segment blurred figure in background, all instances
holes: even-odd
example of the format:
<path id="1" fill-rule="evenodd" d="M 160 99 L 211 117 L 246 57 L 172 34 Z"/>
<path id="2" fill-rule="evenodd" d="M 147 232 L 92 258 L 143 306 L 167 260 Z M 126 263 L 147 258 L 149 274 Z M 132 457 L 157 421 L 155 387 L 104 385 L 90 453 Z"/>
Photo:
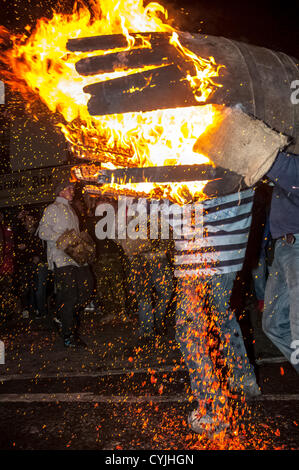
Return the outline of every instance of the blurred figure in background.
<path id="1" fill-rule="evenodd" d="M 18 288 L 20 293 L 22 313 L 24 318 L 28 318 L 31 313 L 37 318 L 45 318 L 47 315 L 47 285 L 48 271 L 45 248 L 42 242 L 36 234 L 38 223 L 38 218 L 28 211 L 23 210 L 17 215 L 18 223 L 18 232 L 16 238 L 16 258 L 17 270 Z"/>
<path id="2" fill-rule="evenodd" d="M 14 245 L 13 232 L 10 226 L 4 222 L 4 214 L 0 211 L 0 308 L 1 312 L 4 316 L 11 315 L 16 309 L 16 298 L 13 294 L 13 285 L 14 263 Z"/>
<path id="3" fill-rule="evenodd" d="M 259 183 L 256 187 L 252 212 L 252 224 L 248 243 L 247 256 L 249 267 L 251 271 L 254 291 L 257 303 L 257 309 L 263 313 L 264 303 L 265 290 L 271 254 L 270 252 L 272 239 L 271 237 L 269 217 L 272 192 L 272 187 L 267 184 Z"/>
<path id="4" fill-rule="evenodd" d="M 166 331 L 165 317 L 173 294 L 173 277 L 172 268 L 169 259 L 169 252 L 170 244 L 169 240 L 151 239 L 149 233 L 147 233 L 147 238 L 130 238 L 127 233 L 127 239 L 117 239 L 127 257 L 128 263 L 127 269 L 129 280 L 128 284 L 136 295 L 137 309 L 139 320 L 139 346 L 154 345 L 156 335 L 163 336 Z M 136 206 L 134 210 L 139 211 L 138 206 L 140 200 L 142 204 L 144 200 L 127 196 L 125 199 L 127 206 L 126 210 L 128 215 L 131 207 Z M 128 228 L 132 217 L 128 216 L 127 222 Z M 144 209 L 148 212 L 148 200 Z M 157 205 L 157 214 L 161 215 L 159 211 L 159 205 Z"/>
<path id="5" fill-rule="evenodd" d="M 104 215 L 106 204 L 113 209 L 115 214 L 117 211 L 117 202 L 115 198 L 107 195 L 101 197 L 96 202 L 96 215 L 89 218 L 89 224 L 90 228 L 93 232 L 96 245 L 96 258 L 93 264 L 93 267 L 97 282 L 95 303 L 97 307 L 97 311 L 101 310 L 100 324 L 106 324 L 112 322 L 116 322 L 125 323 L 132 320 L 132 297 L 128 283 L 127 260 L 122 248 L 109 233 L 106 238 L 98 238 L 95 234 L 95 224 L 101 220 L 97 214 L 103 210 Z"/>

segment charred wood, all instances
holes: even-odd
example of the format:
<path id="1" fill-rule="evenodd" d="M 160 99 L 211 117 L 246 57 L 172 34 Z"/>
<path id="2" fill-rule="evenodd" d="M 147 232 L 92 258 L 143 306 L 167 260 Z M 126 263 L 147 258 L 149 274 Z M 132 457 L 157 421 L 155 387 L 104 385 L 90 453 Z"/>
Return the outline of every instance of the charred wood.
<path id="1" fill-rule="evenodd" d="M 157 109 L 173 108 L 181 106 L 193 106 L 197 104 L 189 84 L 177 67 L 173 65 L 169 65 L 140 73 L 129 75 L 112 80 L 105 81 L 90 85 L 84 88 L 84 92 L 92 94 L 92 96 L 88 104 L 88 110 L 91 115 L 100 115 L 117 114 L 129 112 L 150 111 Z"/>
<path id="2" fill-rule="evenodd" d="M 76 69 L 78 73 L 84 76 L 91 75 L 95 75 L 101 73 L 108 73 L 117 70 L 124 70 L 142 68 L 148 66 L 159 66 L 173 64 L 176 54 L 173 46 L 166 46 L 162 48 L 155 47 L 152 49 L 143 48 L 96 56 L 85 58 L 76 63 Z"/>
<path id="3" fill-rule="evenodd" d="M 121 34 L 117 34 L 113 35 L 106 35 L 83 38 L 69 39 L 66 46 L 68 51 L 74 52 L 78 51 L 85 52 L 100 50 L 110 50 L 120 48 L 126 48 L 128 44 L 127 38 Z M 148 32 L 146 33 L 130 33 L 135 39 L 134 47 L 139 47 L 143 45 L 145 39 L 153 45 L 166 45 L 169 41 L 171 35 L 170 33 L 156 32 Z"/>
<path id="4" fill-rule="evenodd" d="M 197 181 L 216 180 L 229 177 L 232 179 L 236 178 L 239 183 L 242 176 L 234 174 L 235 173 L 220 167 L 214 167 L 208 164 L 202 164 L 198 165 L 183 165 L 156 167 L 142 167 L 125 168 L 110 170 L 100 170 L 99 179 L 103 176 L 106 182 L 112 182 L 120 184 L 125 184 L 126 182 L 135 183 L 142 183 L 146 182 L 163 183 Z"/>

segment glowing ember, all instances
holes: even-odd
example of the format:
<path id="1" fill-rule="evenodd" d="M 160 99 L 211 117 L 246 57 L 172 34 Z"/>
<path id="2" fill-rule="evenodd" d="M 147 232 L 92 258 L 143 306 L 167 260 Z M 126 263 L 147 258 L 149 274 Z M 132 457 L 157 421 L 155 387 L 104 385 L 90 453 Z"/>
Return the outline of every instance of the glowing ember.
<path id="1" fill-rule="evenodd" d="M 144 113 L 131 113 L 93 117 L 88 112 L 87 105 L 90 95 L 83 92 L 83 88 L 90 84 L 145 70 L 152 67 L 132 70 L 117 70 L 112 73 L 104 73 L 87 77 L 79 75 L 74 66 L 81 59 L 96 54 L 88 52 L 68 52 L 66 46 L 68 39 L 111 34 L 123 34 L 127 40 L 127 46 L 117 51 L 134 49 L 135 37 L 129 34 L 137 31 L 170 33 L 170 43 L 183 58 L 192 63 L 196 72 L 195 76 L 186 75 L 197 101 L 203 104 L 217 86 L 212 79 L 218 76 L 219 68 L 212 57 L 207 60 L 197 56 L 182 45 L 174 28 L 164 22 L 167 18 L 167 11 L 157 3 L 151 3 L 144 8 L 141 0 L 120 1 L 116 4 L 110 1 L 93 0 L 91 9 L 81 5 L 75 7 L 71 15 L 55 13 L 50 20 L 41 18 L 31 32 L 27 27 L 27 33 L 22 35 L 10 35 L 14 47 L 1 54 L 1 59 L 12 72 L 5 72 L 5 78 L 12 88 L 22 93 L 29 108 L 34 100 L 42 100 L 58 120 L 58 125 L 68 141 L 81 158 L 87 158 L 103 162 L 105 167 L 153 166 L 208 163 L 208 157 L 193 153 L 193 146 L 199 136 L 216 118 L 217 108 L 210 105 L 152 111 Z M 195 184 L 163 185 L 146 184 L 138 187 L 131 186 L 122 189 L 140 193 L 167 197 L 181 203 L 203 196 L 204 181 Z M 149 50 L 150 46 L 150 34 L 143 41 L 142 47 Z M 119 191 L 118 187 L 105 185 L 104 190 Z M 8 33 L 3 27 L 0 31 L 0 37 L 5 39 Z M 103 53 L 115 52 L 110 50 Z"/>

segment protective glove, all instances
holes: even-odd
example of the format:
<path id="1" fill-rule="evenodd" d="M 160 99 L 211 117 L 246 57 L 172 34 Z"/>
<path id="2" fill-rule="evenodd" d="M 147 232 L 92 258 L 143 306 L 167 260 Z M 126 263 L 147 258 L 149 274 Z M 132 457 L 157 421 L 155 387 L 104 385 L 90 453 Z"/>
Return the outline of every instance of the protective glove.
<path id="1" fill-rule="evenodd" d="M 262 121 L 250 116 L 237 107 L 232 108 L 226 107 L 219 114 L 215 120 L 198 139 L 193 148 L 194 151 L 208 156 L 213 163 L 217 166 L 225 168 L 235 172 L 244 177 L 245 184 L 248 186 L 254 185 L 260 178 L 264 176 L 271 167 L 279 151 L 285 147 L 290 143 L 291 138 L 272 129 Z"/>

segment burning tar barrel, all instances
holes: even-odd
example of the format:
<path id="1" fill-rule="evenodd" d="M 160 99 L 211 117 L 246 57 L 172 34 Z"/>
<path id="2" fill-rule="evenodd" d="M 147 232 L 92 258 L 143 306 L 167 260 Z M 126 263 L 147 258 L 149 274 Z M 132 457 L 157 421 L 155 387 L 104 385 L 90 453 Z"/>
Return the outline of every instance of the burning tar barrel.
<path id="1" fill-rule="evenodd" d="M 216 63 L 224 65 L 215 81 L 220 84 L 208 98 L 201 103 L 196 100 L 188 82 L 184 78 L 188 61 L 183 64 L 170 47 L 168 33 L 150 33 L 152 50 L 136 49 L 115 54 L 109 53 L 101 56 L 84 59 L 77 63 L 77 71 L 83 75 L 96 75 L 100 70 L 111 71 L 128 64 L 132 68 L 157 65 L 157 68 L 86 86 L 84 91 L 91 94 L 88 108 L 91 115 L 103 115 L 191 106 L 203 104 L 224 104 L 228 106 L 239 104 L 243 106 L 247 112 L 262 120 L 275 129 L 298 139 L 299 133 L 299 105 L 292 102 L 292 84 L 299 80 L 298 61 L 283 53 L 219 37 L 185 33 L 180 33 L 179 38 L 182 45 L 203 59 L 214 57 Z M 113 35 L 69 40 L 68 49 L 72 51 L 96 51 L 124 47 L 125 38 L 121 35 Z M 299 140 L 289 150 L 299 153 Z M 150 77 L 150 86 L 143 85 Z"/>
<path id="2" fill-rule="evenodd" d="M 276 52 L 262 47 L 258 47 L 220 37 L 207 36 L 205 37 L 197 35 L 191 39 L 187 39 L 186 43 L 190 49 L 205 56 L 213 55 L 218 63 L 224 64 L 223 75 L 219 82 L 223 84 L 222 88 L 217 88 L 208 102 L 220 104 L 225 104 L 230 106 L 241 103 L 247 111 L 277 130 L 298 139 L 297 144 L 291 149 L 299 154 L 299 104 L 293 104 L 291 98 L 293 90 L 292 85 L 299 77 L 298 65 L 299 61 L 281 52 Z"/>

